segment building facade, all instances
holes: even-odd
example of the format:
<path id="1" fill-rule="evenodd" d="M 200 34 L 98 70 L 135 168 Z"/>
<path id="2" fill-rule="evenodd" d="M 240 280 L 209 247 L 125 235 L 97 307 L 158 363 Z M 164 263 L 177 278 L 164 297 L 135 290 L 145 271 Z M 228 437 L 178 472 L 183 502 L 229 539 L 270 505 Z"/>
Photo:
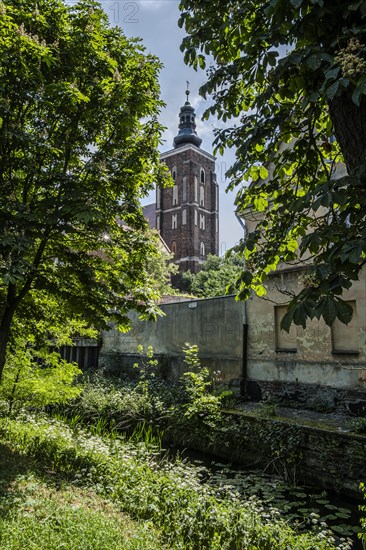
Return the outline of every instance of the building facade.
<path id="1" fill-rule="evenodd" d="M 215 157 L 200 147 L 202 141 L 196 133 L 195 112 L 188 100 L 189 94 L 187 89 L 187 100 L 180 110 L 179 117 L 179 131 L 173 142 L 174 148 L 162 154 L 161 159 L 167 164 L 175 184 L 172 188 L 156 189 L 156 227 L 160 232 L 161 236 L 174 255 L 174 261 L 178 264 L 181 271 L 191 271 L 196 274 L 209 253 L 218 255 L 219 249 L 219 191 L 215 171 Z"/>

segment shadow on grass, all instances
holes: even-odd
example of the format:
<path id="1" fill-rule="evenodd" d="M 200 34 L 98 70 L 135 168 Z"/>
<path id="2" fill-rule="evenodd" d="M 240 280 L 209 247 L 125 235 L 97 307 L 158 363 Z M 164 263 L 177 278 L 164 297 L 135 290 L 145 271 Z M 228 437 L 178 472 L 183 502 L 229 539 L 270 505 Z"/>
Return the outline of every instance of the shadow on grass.
<path id="1" fill-rule="evenodd" d="M 21 488 L 20 482 L 33 474 L 40 480 L 44 481 L 47 485 L 59 488 L 62 484 L 63 480 L 53 472 L 40 467 L 36 463 L 33 459 L 10 449 L 7 445 L 0 443 L 0 517 L 5 518 L 9 515 L 14 508 L 18 508 L 24 502 L 25 494 L 24 489 Z"/>

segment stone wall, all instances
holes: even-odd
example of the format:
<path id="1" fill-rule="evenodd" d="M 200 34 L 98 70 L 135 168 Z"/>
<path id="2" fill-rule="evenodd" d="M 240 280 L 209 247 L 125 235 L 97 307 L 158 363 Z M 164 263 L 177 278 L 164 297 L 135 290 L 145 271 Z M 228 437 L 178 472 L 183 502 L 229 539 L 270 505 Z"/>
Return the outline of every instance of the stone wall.
<path id="1" fill-rule="evenodd" d="M 212 428 L 211 433 L 205 437 L 190 437 L 186 443 L 189 447 L 233 462 L 249 468 L 261 468 L 269 472 L 279 473 L 290 481 L 339 492 L 341 494 L 362 500 L 362 494 L 359 488 L 360 483 L 366 481 L 366 436 L 350 433 L 342 433 L 335 429 L 305 425 L 283 419 L 262 418 L 241 413 L 227 412 L 225 430 Z M 184 441 L 179 440 L 175 442 L 184 445 Z"/>
<path id="2" fill-rule="evenodd" d="M 182 349 L 185 343 L 195 344 L 199 346 L 199 356 L 203 364 L 209 366 L 212 371 L 220 371 L 224 381 L 229 382 L 240 378 L 242 363 L 242 346 L 243 304 L 235 301 L 233 296 L 201 300 L 194 300 L 178 303 L 164 304 L 160 306 L 164 315 L 155 322 L 140 321 L 135 313 L 131 313 L 132 329 L 127 333 L 121 333 L 114 329 L 102 333 L 103 344 L 100 353 L 100 365 L 117 372 L 130 372 L 134 363 L 140 359 L 137 354 L 137 346 L 142 345 L 146 351 L 147 346 L 152 346 L 155 353 L 158 357 L 163 366 L 164 373 L 167 378 L 174 378 L 180 375 L 186 367 L 184 363 L 184 355 Z"/>
<path id="3" fill-rule="evenodd" d="M 113 329 L 103 333 L 99 363 L 116 372 L 136 372 L 132 367 L 140 358 L 137 354 L 137 345 L 152 346 L 162 368 L 162 375 L 169 379 L 178 378 L 186 367 L 182 350 L 185 343 L 197 344 L 202 364 L 209 366 L 212 371 L 220 371 L 222 380 L 229 384 L 237 395 L 244 385 L 240 383 L 243 371 L 243 323 L 246 318 L 249 327 L 248 334 L 246 381 L 246 396 L 252 400 L 269 399 L 326 412 L 334 410 L 359 415 L 366 415 L 366 305 L 364 287 L 365 279 L 355 283 L 344 297 L 356 306 L 353 325 L 330 328 L 321 322 L 315 321 L 309 323 L 306 329 L 294 326 L 289 333 L 281 334 L 279 326 L 283 309 L 283 296 L 278 289 L 295 289 L 301 272 L 292 271 L 279 273 L 269 281 L 268 295 L 272 300 L 265 300 L 253 297 L 244 304 L 236 301 L 234 296 L 189 301 L 160 305 L 164 315 L 156 323 L 139 321 L 136 314 L 131 314 L 132 330 L 124 334 Z M 350 345 L 349 350 L 337 348 L 337 341 L 344 347 Z"/>

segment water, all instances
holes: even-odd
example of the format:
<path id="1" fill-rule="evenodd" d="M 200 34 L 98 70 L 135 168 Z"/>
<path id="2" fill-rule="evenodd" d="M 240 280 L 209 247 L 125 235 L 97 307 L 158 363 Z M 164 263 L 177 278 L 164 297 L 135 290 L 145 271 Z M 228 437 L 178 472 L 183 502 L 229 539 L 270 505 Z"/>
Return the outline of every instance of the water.
<path id="1" fill-rule="evenodd" d="M 203 453 L 189 450 L 185 450 L 179 454 L 183 460 L 195 466 L 201 479 L 202 483 L 206 483 L 214 488 L 218 496 L 226 496 L 231 493 L 239 494 L 244 498 L 255 497 L 259 499 L 265 509 L 277 508 L 284 519 L 293 527 L 301 531 L 310 531 L 316 529 L 325 524 L 332 533 L 338 543 L 345 538 L 352 540 L 352 550 L 362 550 L 363 546 L 356 534 L 361 531 L 360 522 L 361 514 L 358 501 L 327 491 L 287 483 L 279 476 L 268 474 L 260 470 L 251 470 L 223 461 L 213 460 Z"/>

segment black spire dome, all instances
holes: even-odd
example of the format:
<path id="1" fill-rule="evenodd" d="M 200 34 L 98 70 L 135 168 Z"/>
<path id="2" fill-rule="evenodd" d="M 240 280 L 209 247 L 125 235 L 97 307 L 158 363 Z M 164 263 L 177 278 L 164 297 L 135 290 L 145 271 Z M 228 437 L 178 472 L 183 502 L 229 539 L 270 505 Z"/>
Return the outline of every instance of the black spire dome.
<path id="1" fill-rule="evenodd" d="M 190 94 L 189 87 L 189 83 L 187 80 L 187 87 L 186 92 L 187 99 L 183 107 L 181 107 L 179 115 L 180 120 L 179 129 L 178 135 L 174 138 L 173 142 L 175 149 L 188 143 L 192 143 L 198 147 L 200 147 L 202 140 L 203 139 L 199 138 L 196 132 L 195 113 L 193 108 L 190 104 L 188 99 Z"/>

